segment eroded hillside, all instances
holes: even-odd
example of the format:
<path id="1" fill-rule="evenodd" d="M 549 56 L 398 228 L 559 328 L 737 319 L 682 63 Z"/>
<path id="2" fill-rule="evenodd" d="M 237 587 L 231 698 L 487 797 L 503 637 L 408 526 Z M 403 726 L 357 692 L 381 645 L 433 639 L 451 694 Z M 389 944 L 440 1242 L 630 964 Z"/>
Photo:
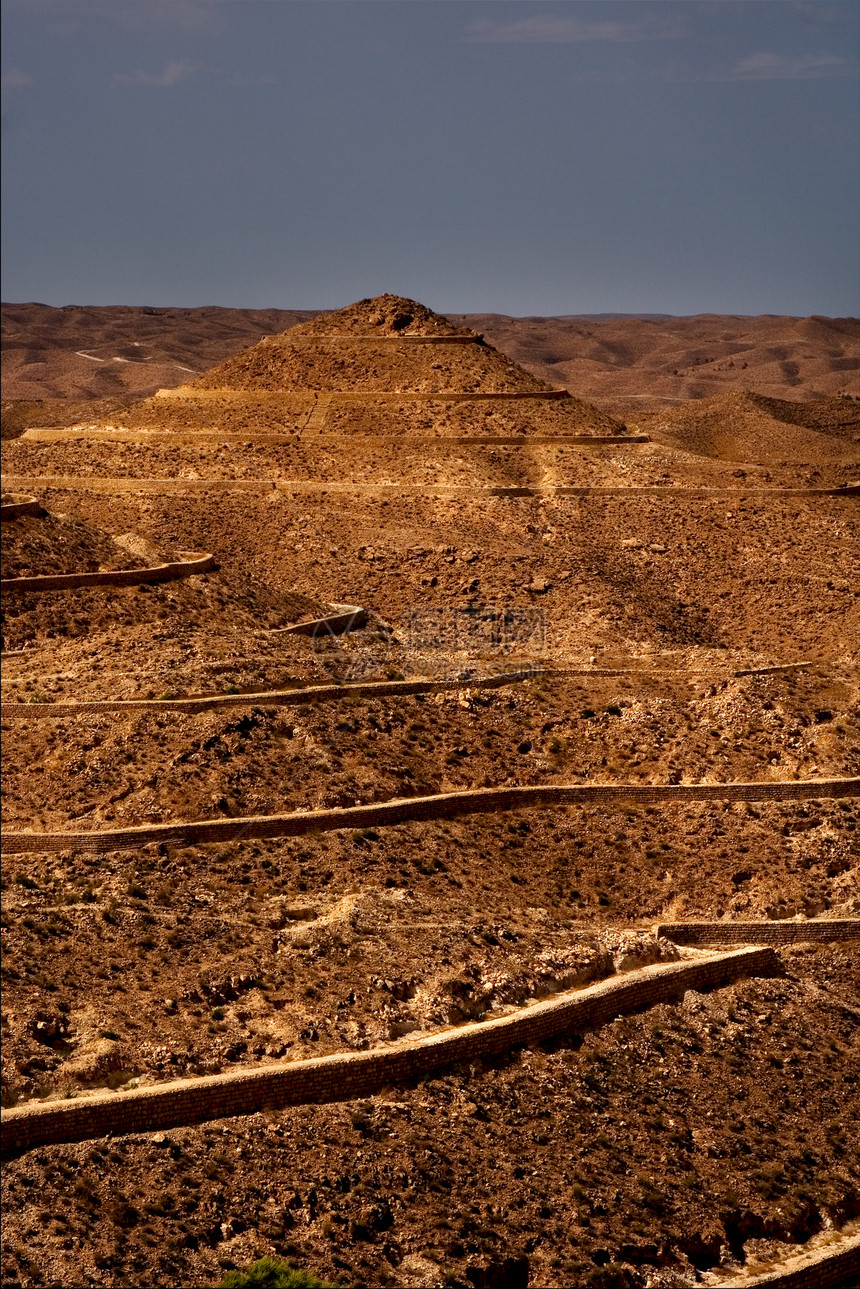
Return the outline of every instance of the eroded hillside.
<path id="1" fill-rule="evenodd" d="M 4 445 L 4 1065 L 6 1230 L 4 1284 L 205 1285 L 269 1252 L 343 1285 L 639 1288 L 722 1283 L 797 1252 L 845 1246 L 860 1211 L 857 1074 L 860 738 L 856 448 L 848 399 L 787 403 L 741 392 L 663 414 L 646 435 L 521 368 L 478 336 L 410 301 L 386 295 L 264 339 L 182 388 L 29 432 Z M 286 1106 L 276 1088 L 306 1071 L 313 1092 Z M 365 1093 L 344 1090 L 352 1054 L 369 1071 Z M 495 807 L 493 791 L 519 788 L 543 795 Z M 405 1072 L 391 1079 L 372 1072 L 403 1054 Z M 544 1037 L 527 1030 L 530 1016 L 549 1017 Z M 738 950 L 737 928 L 767 951 Z M 460 793 L 490 792 L 465 813 Z M 672 925 L 704 924 L 685 940 Z M 240 1096 L 225 1118 L 218 1096 Z"/>

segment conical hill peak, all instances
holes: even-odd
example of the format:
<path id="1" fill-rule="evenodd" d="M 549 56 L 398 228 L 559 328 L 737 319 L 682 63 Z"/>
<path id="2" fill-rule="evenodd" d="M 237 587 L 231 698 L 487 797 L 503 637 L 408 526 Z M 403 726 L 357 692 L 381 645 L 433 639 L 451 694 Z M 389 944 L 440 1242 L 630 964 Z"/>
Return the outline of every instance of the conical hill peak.
<path id="1" fill-rule="evenodd" d="M 263 392 L 428 394 L 437 393 L 544 393 L 553 388 L 517 365 L 469 330 L 455 325 L 413 300 L 384 294 L 316 318 L 260 342 L 200 376 L 191 388 L 219 388 Z"/>
<path id="2" fill-rule="evenodd" d="M 474 333 L 435 313 L 416 301 L 390 294 L 384 294 L 376 297 L 364 299 L 336 311 L 319 315 L 308 322 L 291 329 L 290 336 L 324 337 L 353 336 L 403 337 L 416 336 L 446 336 L 471 337 Z"/>

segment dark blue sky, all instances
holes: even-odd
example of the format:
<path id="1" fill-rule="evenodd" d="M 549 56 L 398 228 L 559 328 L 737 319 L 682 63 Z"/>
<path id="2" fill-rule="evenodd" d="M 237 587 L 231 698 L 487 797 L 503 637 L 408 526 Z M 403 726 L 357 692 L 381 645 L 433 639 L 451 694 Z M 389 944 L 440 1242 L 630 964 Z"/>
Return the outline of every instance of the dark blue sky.
<path id="1" fill-rule="evenodd" d="M 860 305 L 858 87 L 859 6 L 852 0 L 599 0 L 554 2 L 474 0 L 4 0 L 4 299 L 50 303 L 334 307 L 384 290 L 412 296 L 442 311 L 560 314 L 590 312 L 854 314 Z"/>

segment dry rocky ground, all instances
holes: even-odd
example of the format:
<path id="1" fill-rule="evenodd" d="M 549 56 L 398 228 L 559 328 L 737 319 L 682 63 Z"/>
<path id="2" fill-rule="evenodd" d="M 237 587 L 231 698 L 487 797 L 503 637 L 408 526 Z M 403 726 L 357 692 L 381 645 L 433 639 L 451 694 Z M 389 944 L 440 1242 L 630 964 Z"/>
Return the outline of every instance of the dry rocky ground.
<path id="1" fill-rule="evenodd" d="M 131 823 L 275 813 L 500 784 L 726 782 L 856 777 L 860 763 L 857 655 L 860 609 L 856 497 L 767 494 L 770 488 L 837 487 L 858 476 L 852 401 L 830 397 L 798 403 L 734 392 L 655 415 L 651 444 L 541 446 L 535 436 L 621 433 L 618 420 L 578 399 L 507 404 L 333 403 L 313 440 L 301 391 L 540 390 L 541 383 L 483 344 L 405 344 L 395 338 L 464 333 L 410 302 L 383 296 L 264 343 L 173 396 L 71 411 L 67 422 L 104 437 L 18 438 L 4 445 L 4 469 L 15 492 L 36 492 L 47 513 L 2 522 L 4 576 L 154 565 L 183 551 L 214 552 L 219 570 L 162 585 L 4 595 L 4 704 L 249 693 L 248 705 L 218 711 L 44 712 L 4 719 L 4 816 L 9 830 L 90 830 Z M 801 944 L 781 950 L 782 975 L 744 980 L 578 1034 L 346 1103 L 296 1108 L 162 1132 L 38 1148 L 4 1164 L 4 1285 L 216 1286 L 225 1270 L 271 1252 L 341 1285 L 640 1288 L 710 1283 L 783 1254 L 860 1216 L 857 948 Z M 856 799 L 535 809 L 265 841 L 10 857 L 4 869 L 3 1105 L 130 1087 L 384 1043 L 484 1017 L 648 963 L 692 954 L 652 935 L 657 920 L 842 917 L 860 914 Z M 159 478 L 341 482 L 356 491 L 159 491 Z M 368 625 L 340 638 L 285 635 L 280 629 L 344 601 L 370 608 Z M 566 485 L 618 488 L 577 497 L 438 496 L 431 487 Z M 353 680 L 461 677 L 450 692 L 367 697 L 348 690 Z M 258 693 L 342 681 L 337 699 L 273 708 Z M 296 443 L 187 442 L 202 406 L 209 432 L 293 434 Z M 521 438 L 522 447 L 408 442 L 416 436 L 492 435 Z M 111 325 L 163 326 L 172 311 L 125 311 Z M 536 674 L 490 690 L 469 681 L 518 666 Z M 378 482 L 425 484 L 425 495 L 366 494 Z M 66 349 L 91 343 L 68 311 Z M 676 495 L 630 493 L 637 484 L 677 485 Z M 737 674 L 796 662 L 804 667 L 767 674 Z M 254 341 L 278 321 L 253 317 Z"/>
<path id="2" fill-rule="evenodd" d="M 486 314 L 454 316 L 453 323 L 481 333 L 510 358 L 553 386 L 562 386 L 626 419 L 657 411 L 673 403 L 713 396 L 727 390 L 749 389 L 765 396 L 802 401 L 847 393 L 860 397 L 860 323 L 853 318 L 734 317 L 703 315 L 688 317 L 514 317 Z M 53 307 L 27 303 L 3 305 L 4 418 L 13 429 L 18 399 L 44 405 L 28 408 L 29 424 L 67 424 L 84 413 L 63 411 L 63 400 L 96 400 L 146 396 L 158 388 L 177 385 L 227 359 L 267 334 L 273 335 L 318 316 L 314 310 L 167 309 L 135 307 Z M 92 415 L 104 415 L 110 409 L 94 408 Z"/>

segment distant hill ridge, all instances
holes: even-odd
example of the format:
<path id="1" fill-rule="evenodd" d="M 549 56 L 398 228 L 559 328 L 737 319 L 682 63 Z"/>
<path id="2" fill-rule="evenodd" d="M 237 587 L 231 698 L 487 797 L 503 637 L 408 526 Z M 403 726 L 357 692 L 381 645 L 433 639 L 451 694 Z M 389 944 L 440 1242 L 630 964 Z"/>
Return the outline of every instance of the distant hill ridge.
<path id="1" fill-rule="evenodd" d="M 100 422 L 106 428 L 191 432 L 240 433 L 248 431 L 294 435 L 306 441 L 323 433 L 399 438 L 430 433 L 435 437 L 615 435 L 625 432 L 623 424 L 599 408 L 541 380 L 485 342 L 482 335 L 456 325 L 411 299 L 387 295 L 363 300 L 262 339 L 184 385 L 169 386 Z"/>
<path id="2" fill-rule="evenodd" d="M 789 460 L 820 461 L 828 458 L 858 455 L 856 445 L 860 439 L 860 404 L 850 399 L 834 398 L 802 403 L 768 397 L 741 389 L 667 408 L 651 425 L 652 433 L 663 442 L 697 454 L 729 460 Z"/>
<path id="3" fill-rule="evenodd" d="M 702 315 L 661 318 L 657 315 L 582 315 L 514 317 L 495 313 L 453 314 L 433 325 L 456 333 L 471 328 L 538 379 L 568 388 L 614 415 L 633 419 L 675 403 L 744 388 L 765 396 L 800 402 L 847 393 L 860 398 L 860 320 L 850 318 Z M 314 310 L 69 305 L 61 308 L 26 303 L 2 305 L 4 405 L 4 424 L 14 434 L 19 424 L 68 424 L 71 409 L 44 405 L 46 400 L 112 400 L 112 407 L 81 409 L 80 416 L 104 415 L 120 404 L 192 380 L 269 335 L 318 319 L 323 334 L 335 315 Z M 420 331 L 420 317 L 404 329 Z M 339 310 L 341 329 L 347 326 L 345 311 Z M 25 400 L 43 406 L 23 407 Z"/>

